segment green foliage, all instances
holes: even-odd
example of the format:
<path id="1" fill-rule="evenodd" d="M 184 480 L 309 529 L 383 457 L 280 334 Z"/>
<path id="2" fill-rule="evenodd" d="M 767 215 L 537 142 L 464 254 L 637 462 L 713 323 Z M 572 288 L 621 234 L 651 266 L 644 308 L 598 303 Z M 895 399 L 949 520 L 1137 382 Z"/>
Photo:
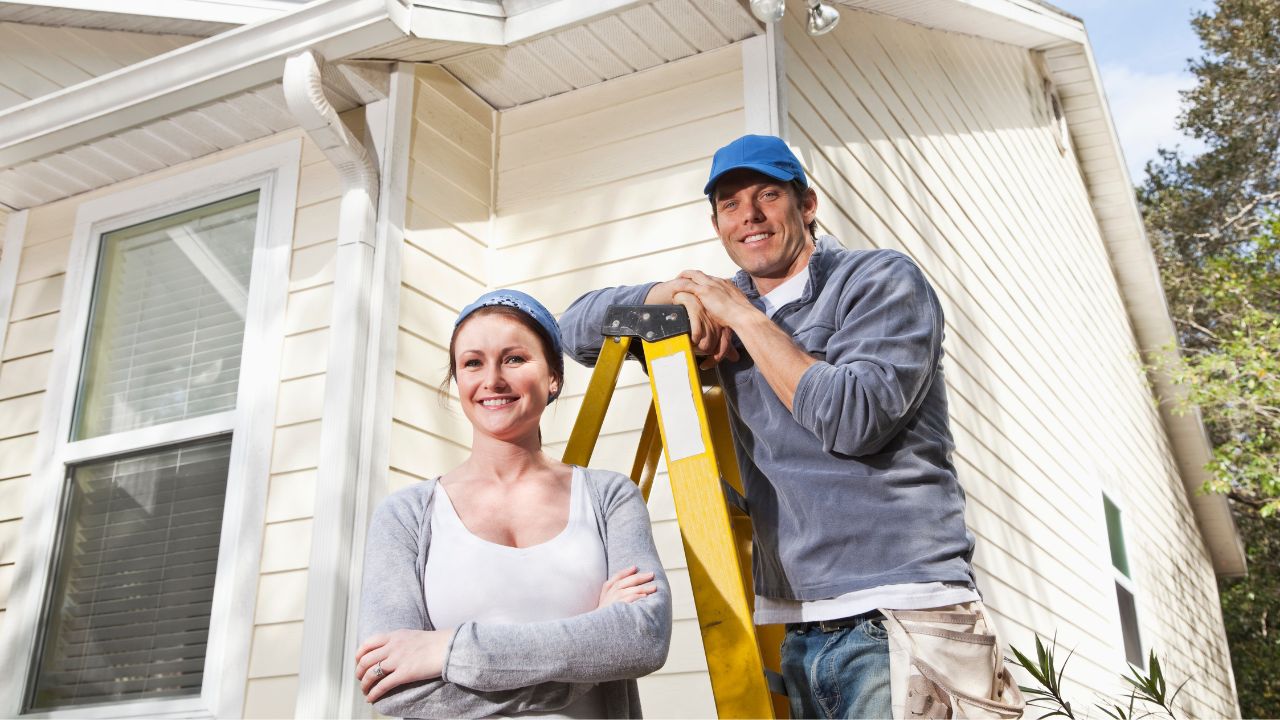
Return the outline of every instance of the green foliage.
<path id="1" fill-rule="evenodd" d="M 1130 665 L 1129 674 L 1122 678 L 1130 688 L 1125 705 L 1118 704 L 1114 699 L 1105 698 L 1106 702 L 1094 705 L 1104 714 L 1114 720 L 1136 720 L 1156 715 L 1161 715 L 1176 720 L 1175 703 L 1177 696 L 1189 680 L 1185 681 L 1169 695 L 1167 685 L 1158 657 L 1151 651 L 1148 660 L 1148 670 L 1145 674 Z M 1040 687 L 1020 686 L 1030 705 L 1048 711 L 1037 720 L 1054 717 L 1076 718 L 1070 704 L 1062 695 L 1062 678 L 1071 653 L 1063 661 L 1060 667 L 1055 663 L 1056 637 L 1047 648 L 1037 634 L 1036 639 L 1036 660 L 1032 659 L 1011 645 L 1015 662 L 1030 674 Z"/>
<path id="2" fill-rule="evenodd" d="M 1203 47 L 1203 55 L 1189 63 L 1198 83 L 1184 94 L 1184 108 L 1179 123 L 1183 131 L 1205 143 L 1207 151 L 1195 157 L 1185 157 L 1175 150 L 1162 150 L 1159 160 L 1148 164 L 1146 181 L 1138 191 L 1151 238 L 1157 247 L 1168 292 L 1177 317 L 1198 316 L 1198 285 L 1190 283 L 1206 258 L 1230 256 L 1256 233 L 1260 220 L 1274 214 L 1280 203 L 1280 82 L 1275 69 L 1280 65 L 1280 0 L 1218 0 L 1213 11 L 1197 15 L 1191 22 Z M 1189 326 L 1183 344 L 1198 340 Z"/>
<path id="3" fill-rule="evenodd" d="M 1159 709 L 1170 718 L 1176 718 L 1174 710 L 1176 698 L 1190 678 L 1178 686 L 1171 695 L 1167 695 L 1167 685 L 1157 656 L 1151 651 L 1148 658 L 1148 670 L 1145 675 L 1131 665 L 1130 674 L 1123 679 L 1132 687 L 1130 694 L 1130 708 L 1135 700 L 1144 702 Z"/>
<path id="4" fill-rule="evenodd" d="M 1246 717 L 1280 717 L 1280 584 L 1280 427 L 1280 221 L 1280 42 L 1280 0 L 1217 0 L 1213 8 L 1191 20 L 1204 52 L 1189 64 L 1197 85 L 1185 94 L 1180 126 L 1187 134 L 1203 141 L 1207 151 L 1192 158 L 1176 150 L 1161 150 L 1160 160 L 1148 164 L 1146 180 L 1137 192 L 1177 330 L 1182 359 L 1156 364 L 1189 391 L 1186 406 L 1199 406 L 1213 447 L 1207 490 L 1228 495 L 1248 554 L 1249 578 L 1220 583 L 1222 606 L 1242 714 Z"/>
<path id="5" fill-rule="evenodd" d="M 1047 710 L 1038 720 L 1043 720 L 1050 717 L 1063 717 L 1075 719 L 1070 703 L 1062 696 L 1061 683 L 1066 665 L 1070 659 L 1071 653 L 1063 660 L 1061 667 L 1057 667 L 1055 658 L 1056 646 L 1056 636 L 1050 646 L 1046 647 L 1037 634 L 1036 639 L 1036 660 L 1032 660 L 1015 647 L 1010 646 L 1017 664 L 1024 668 L 1042 687 L 1018 686 L 1028 698 L 1027 705 Z"/>
<path id="6" fill-rule="evenodd" d="M 1270 221 L 1233 257 L 1214 257 L 1205 261 L 1202 276 L 1203 305 L 1210 317 L 1196 329 L 1208 340 L 1184 349 L 1182 357 L 1159 365 L 1188 391 L 1187 404 L 1200 407 L 1214 447 L 1207 490 L 1225 493 L 1268 518 L 1280 509 L 1280 221 Z"/>
<path id="7" fill-rule="evenodd" d="M 1280 593 L 1280 534 L 1275 531 L 1276 518 L 1265 519 L 1253 514 L 1239 514 L 1237 524 L 1246 545 L 1250 575 L 1247 579 L 1220 582 L 1225 627 L 1231 650 L 1231 657 L 1243 718 L 1280 718 Z"/>

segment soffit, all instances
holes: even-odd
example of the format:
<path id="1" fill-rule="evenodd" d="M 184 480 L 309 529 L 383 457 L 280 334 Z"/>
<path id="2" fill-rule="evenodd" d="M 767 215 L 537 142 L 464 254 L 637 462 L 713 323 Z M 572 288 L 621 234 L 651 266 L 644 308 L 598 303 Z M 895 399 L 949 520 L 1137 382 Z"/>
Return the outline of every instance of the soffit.
<path id="1" fill-rule="evenodd" d="M 152 16 L 118 12 L 109 12 L 18 3 L 0 3 L 0 21 L 63 28 L 77 28 L 161 34 L 170 34 L 206 37 L 237 27 L 238 23 L 214 22 L 196 19 Z"/>
<path id="2" fill-rule="evenodd" d="M 616 78 L 731 44 L 763 32 L 763 28 L 737 0 L 658 0 L 646 2 L 507 46 L 465 44 L 426 37 L 406 38 L 359 54 L 360 58 L 417 62 L 438 63 L 496 109 L 507 109 Z M 431 28 L 424 22 L 423 35 Z"/>
<path id="3" fill-rule="evenodd" d="M 281 84 L 275 82 L 235 94 L 224 99 L 194 108 L 0 171 L 0 202 L 12 208 L 30 208 L 106 186 L 256 140 L 297 126 L 286 106 Z M 331 95 L 330 99 L 339 113 L 356 107 L 359 100 L 349 97 Z"/>
<path id="4" fill-rule="evenodd" d="M 189 44 L 199 39 L 190 35 L 144 33 L 87 29 L 75 27 L 57 27 L 0 21 L 0 111 L 81 83 Z"/>
<path id="5" fill-rule="evenodd" d="M 0 203 L 12 209 L 42 205 L 248 142 L 295 126 L 279 86 L 285 58 L 305 48 L 336 60 L 407 34 L 407 12 L 392 0 L 330 0 L 311 3 L 288 15 L 229 31 L 142 61 L 100 77 L 0 111 Z M 333 102 L 339 111 L 354 107 L 360 101 L 351 95 Z"/>

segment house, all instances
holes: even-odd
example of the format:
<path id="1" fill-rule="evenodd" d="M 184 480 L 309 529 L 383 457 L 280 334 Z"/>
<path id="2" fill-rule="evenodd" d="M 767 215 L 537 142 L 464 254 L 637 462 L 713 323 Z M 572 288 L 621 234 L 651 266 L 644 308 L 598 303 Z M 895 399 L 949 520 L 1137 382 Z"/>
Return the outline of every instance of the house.
<path id="1" fill-rule="evenodd" d="M 1215 579 L 1245 573 L 1243 553 L 1223 498 L 1199 494 L 1209 450 L 1198 416 L 1172 412 L 1178 389 L 1143 366 L 1175 337 L 1082 22 L 1038 0 L 843 0 L 834 32 L 811 38 L 798 0 L 779 23 L 763 25 L 738 0 L 175 0 L 128 12 L 102 0 L 0 2 L 0 666 L 0 716 L 192 716 L 307 717 L 367 714 L 350 674 L 364 532 L 373 505 L 389 492 L 454 466 L 470 441 L 464 419 L 439 401 L 447 339 L 456 311 L 488 287 L 519 287 L 560 312 L 585 289 L 699 268 L 724 275 L 732 270 L 709 225 L 701 187 L 714 149 L 746 131 L 781 133 L 798 151 L 820 196 L 819 225 L 851 247 L 897 248 L 914 257 L 939 292 L 947 317 L 946 361 L 959 473 L 966 491 L 981 586 L 1004 641 L 1027 649 L 1037 633 L 1074 650 L 1066 681 L 1083 703 L 1120 687 L 1116 675 L 1154 649 L 1193 717 L 1239 715 Z M 675 590 L 676 625 L 667 667 L 640 683 L 649 716 L 708 716 L 714 709 L 669 491 L 660 476 L 651 504 L 654 529 Z M 626 470 L 648 393 L 640 370 L 627 369 L 595 461 Z M 563 450 L 588 374 L 571 367 L 566 392 L 545 419 L 549 450 Z M 125 592 L 111 575 L 128 572 L 145 589 Z"/>

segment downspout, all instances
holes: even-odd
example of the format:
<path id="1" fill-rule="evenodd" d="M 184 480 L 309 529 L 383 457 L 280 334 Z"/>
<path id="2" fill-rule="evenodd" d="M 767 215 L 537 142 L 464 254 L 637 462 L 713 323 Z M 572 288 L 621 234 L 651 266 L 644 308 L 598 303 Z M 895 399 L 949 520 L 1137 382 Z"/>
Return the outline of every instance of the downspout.
<path id="1" fill-rule="evenodd" d="M 374 264 L 376 211 L 379 192 L 379 168 L 374 156 L 343 123 L 325 94 L 326 76 L 323 58 L 310 49 L 287 59 L 283 76 L 284 93 L 290 112 L 339 173 L 342 191 L 338 226 L 335 271 L 313 523 L 296 717 L 329 717 L 338 714 L 342 687 L 353 680 L 345 643 L 355 512 L 359 490 L 367 486 L 369 463 L 363 461 L 366 371 L 370 348 L 370 297 Z"/>

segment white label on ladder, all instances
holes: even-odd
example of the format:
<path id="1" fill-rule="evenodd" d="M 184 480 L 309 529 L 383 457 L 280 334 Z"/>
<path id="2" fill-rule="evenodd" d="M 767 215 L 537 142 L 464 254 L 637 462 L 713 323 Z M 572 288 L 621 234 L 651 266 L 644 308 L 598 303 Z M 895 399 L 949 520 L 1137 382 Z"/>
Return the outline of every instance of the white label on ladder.
<path id="1" fill-rule="evenodd" d="M 674 354 L 651 360 L 650 370 L 658 400 L 663 427 L 668 463 L 704 453 L 705 449 L 691 385 L 686 357 L 682 354 Z"/>

